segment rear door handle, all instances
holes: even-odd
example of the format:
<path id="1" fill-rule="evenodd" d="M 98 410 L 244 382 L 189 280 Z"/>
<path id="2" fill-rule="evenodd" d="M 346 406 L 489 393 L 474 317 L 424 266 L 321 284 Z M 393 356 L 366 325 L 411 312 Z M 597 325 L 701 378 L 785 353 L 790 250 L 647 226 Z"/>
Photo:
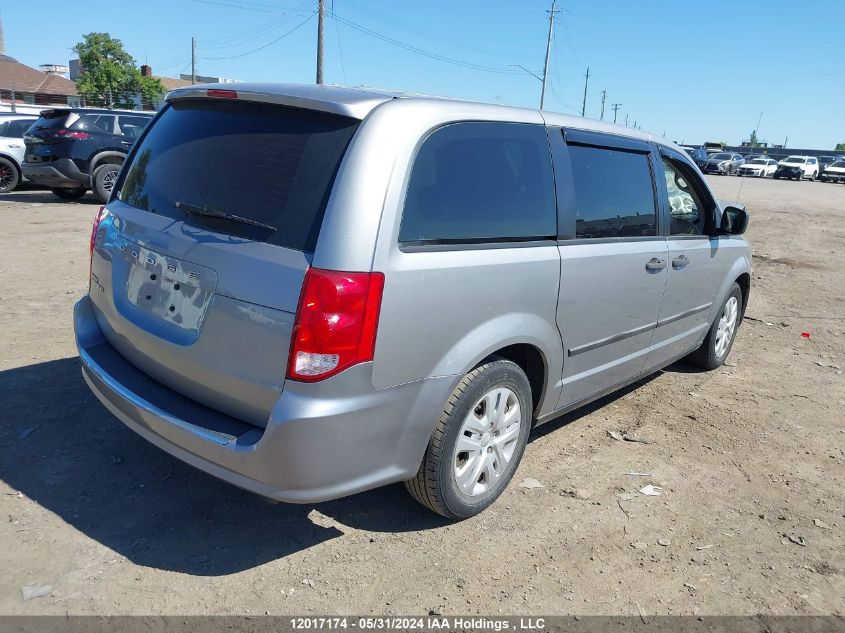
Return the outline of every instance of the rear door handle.
<path id="1" fill-rule="evenodd" d="M 666 268 L 666 261 L 656 258 L 652 258 L 646 263 L 645 267 L 647 271 L 658 271 L 662 270 Z"/>
<path id="2" fill-rule="evenodd" d="M 672 260 L 672 265 L 674 269 L 681 269 L 685 267 L 685 266 L 689 264 L 689 259 L 684 255 L 680 256 Z"/>

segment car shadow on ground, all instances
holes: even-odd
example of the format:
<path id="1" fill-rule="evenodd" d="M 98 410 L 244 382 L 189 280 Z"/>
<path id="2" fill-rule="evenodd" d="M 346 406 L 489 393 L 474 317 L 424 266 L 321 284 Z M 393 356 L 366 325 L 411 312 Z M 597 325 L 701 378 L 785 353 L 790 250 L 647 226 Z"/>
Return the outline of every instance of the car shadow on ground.
<path id="1" fill-rule="evenodd" d="M 33 185 L 27 185 L 25 184 L 18 187 L 12 192 L 0 194 L 0 202 L 9 202 L 25 204 L 97 204 L 99 202 L 92 192 L 87 192 L 82 198 L 75 200 L 64 200 L 55 195 L 50 191 L 42 188 L 38 188 Z"/>
<path id="2" fill-rule="evenodd" d="M 138 437 L 109 413 L 90 392 L 81 375 L 78 357 L 71 357 L 0 371 L 0 401 L 5 403 L 0 422 L 0 479 L 88 536 L 139 565 L 197 575 L 215 576 L 231 574 L 275 560 L 343 535 L 343 530 L 322 517 L 312 520 L 313 509 L 342 526 L 374 532 L 403 532 L 438 528 L 450 524 L 413 501 L 400 483 L 335 501 L 313 505 L 279 504 L 239 489 L 188 466 Z M 554 431 L 610 403 L 653 379 L 654 375 L 541 426 L 532 433 L 532 441 Z"/>
<path id="3" fill-rule="evenodd" d="M 232 486 L 192 468 L 141 439 L 112 416 L 91 393 L 81 375 L 78 357 L 46 362 L 0 372 L 0 402 L 4 403 L 0 425 L 0 480 L 90 537 L 139 565 L 197 575 L 217 576 L 239 572 L 311 547 L 342 535 L 343 525 L 367 531 L 396 532 L 436 528 L 449 523 L 414 502 L 399 484 L 319 505 L 297 505 L 276 503 Z M 310 519 L 313 509 L 335 521 L 340 528 L 323 517 Z"/>

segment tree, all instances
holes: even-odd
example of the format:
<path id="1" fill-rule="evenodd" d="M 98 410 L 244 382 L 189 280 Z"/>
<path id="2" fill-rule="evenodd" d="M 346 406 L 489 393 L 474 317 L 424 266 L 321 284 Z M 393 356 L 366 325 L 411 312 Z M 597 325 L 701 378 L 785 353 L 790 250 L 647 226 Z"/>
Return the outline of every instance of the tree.
<path id="1" fill-rule="evenodd" d="M 159 80 L 151 77 L 143 77 L 135 65 L 135 61 L 124 49 L 121 41 L 112 37 L 107 33 L 89 33 L 72 49 L 79 57 L 83 72 L 76 81 L 77 90 L 81 96 L 97 105 L 108 107 L 134 108 L 138 95 L 144 102 L 153 103 L 160 100 L 166 90 Z"/>
<path id="2" fill-rule="evenodd" d="M 845 151 L 845 143 L 838 143 L 835 148 L 835 151 Z"/>
<path id="3" fill-rule="evenodd" d="M 749 139 L 749 145 L 752 147 L 757 147 L 759 143 L 758 140 L 757 133 L 756 129 L 752 131 L 752 132 Z"/>

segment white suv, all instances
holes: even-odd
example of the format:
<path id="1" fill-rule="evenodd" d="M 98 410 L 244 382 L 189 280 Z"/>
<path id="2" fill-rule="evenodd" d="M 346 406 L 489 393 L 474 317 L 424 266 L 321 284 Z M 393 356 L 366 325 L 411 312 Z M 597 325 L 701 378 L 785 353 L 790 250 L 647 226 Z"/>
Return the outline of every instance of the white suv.
<path id="1" fill-rule="evenodd" d="M 20 183 L 22 178 L 20 165 L 23 159 L 24 151 L 23 133 L 39 118 L 34 115 L 21 115 L 5 114 L 0 117 L 0 193 L 12 192 Z"/>
<path id="2" fill-rule="evenodd" d="M 800 180 L 804 178 L 811 180 L 815 180 L 819 174 L 819 168 L 818 161 L 816 157 L 800 155 L 792 155 L 779 162 L 773 177 L 776 179 L 785 178 Z"/>

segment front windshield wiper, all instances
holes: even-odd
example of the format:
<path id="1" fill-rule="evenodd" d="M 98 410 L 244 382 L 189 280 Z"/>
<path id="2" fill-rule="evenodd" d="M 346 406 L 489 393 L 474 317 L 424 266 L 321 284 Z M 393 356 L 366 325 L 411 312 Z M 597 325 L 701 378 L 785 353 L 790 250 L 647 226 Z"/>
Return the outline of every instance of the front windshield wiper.
<path id="1" fill-rule="evenodd" d="M 264 228 L 269 230 L 276 231 L 276 227 L 244 217 L 217 210 L 188 203 L 177 201 L 175 204 L 176 208 L 181 210 L 188 214 L 193 215 L 212 217 Z"/>

